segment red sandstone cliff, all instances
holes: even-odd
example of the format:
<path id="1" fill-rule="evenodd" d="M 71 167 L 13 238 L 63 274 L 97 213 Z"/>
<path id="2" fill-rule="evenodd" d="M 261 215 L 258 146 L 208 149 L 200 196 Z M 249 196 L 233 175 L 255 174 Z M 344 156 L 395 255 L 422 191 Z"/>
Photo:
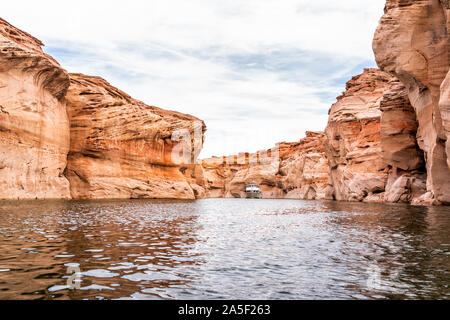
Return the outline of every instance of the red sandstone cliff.
<path id="1" fill-rule="evenodd" d="M 373 46 L 378 65 L 385 72 L 375 69 L 368 69 L 348 82 L 346 91 L 331 108 L 329 122 L 326 129 L 325 152 L 329 164 L 330 176 L 329 184 L 333 190 L 333 197 L 338 200 L 353 201 L 402 202 L 425 205 L 450 203 L 450 54 L 449 46 L 450 16 L 450 2 L 446 0 L 387 0 L 385 11 L 375 35 Z M 270 196 L 281 197 L 288 190 L 279 176 L 283 170 L 255 165 L 249 167 L 232 165 L 213 167 L 206 161 L 206 173 L 214 176 L 210 180 L 214 195 L 223 193 L 227 196 L 241 196 L 242 185 L 251 178 L 261 183 Z M 302 181 L 302 174 L 288 172 L 286 180 Z M 296 197 L 305 199 L 305 194 L 301 192 Z M 253 170 L 259 174 L 252 176 Z M 283 160 L 284 165 L 290 161 Z"/>
<path id="2" fill-rule="evenodd" d="M 202 160 L 202 168 L 197 170 L 197 178 L 201 177 L 206 197 L 245 198 L 245 186 L 250 183 L 258 183 L 261 187 L 264 198 L 323 199 L 333 199 L 344 201 L 411 203 L 422 204 L 426 189 L 426 175 L 424 155 L 417 144 L 416 137 L 418 125 L 414 110 L 409 101 L 406 88 L 395 77 L 376 69 L 365 69 L 363 73 L 352 78 L 346 85 L 346 90 L 330 110 L 329 123 L 324 133 L 307 132 L 307 137 L 296 143 L 279 143 L 279 162 L 252 163 L 251 159 L 259 159 L 262 153 L 208 159 Z"/>
<path id="3" fill-rule="evenodd" d="M 414 108 L 418 123 L 417 141 L 419 146 L 425 153 L 426 167 L 428 176 L 427 181 L 427 193 L 418 203 L 450 203 L 450 55 L 449 44 L 450 18 L 450 5 L 448 0 L 387 0 L 385 11 L 375 35 L 373 46 L 377 62 L 381 69 L 398 77 L 407 89 L 410 101 Z"/>
<path id="4" fill-rule="evenodd" d="M 374 49 L 378 63 L 383 70 L 368 69 L 348 82 L 344 93 L 332 107 L 326 133 L 308 132 L 306 138 L 294 143 L 280 143 L 275 150 L 237 156 L 207 159 L 198 164 L 192 164 L 200 150 L 206 128 L 203 122 L 192 116 L 148 106 L 132 98 L 100 78 L 76 74 L 68 75 L 53 58 L 43 53 L 40 41 L 0 19 L 0 199 L 37 199 L 161 198 L 245 197 L 245 184 L 258 182 L 265 198 L 326 199 L 373 202 L 399 202 L 430 205 L 450 202 L 450 89 L 448 37 L 449 2 L 434 0 L 389 0 L 374 39 Z M 180 145 L 189 152 L 186 161 L 178 161 Z M 187 135 L 188 140 L 177 142 L 182 135 Z"/>
<path id="5" fill-rule="evenodd" d="M 0 199 L 51 199 L 70 198 L 69 183 L 63 174 L 66 165 L 67 155 L 69 148 L 69 124 L 64 99 L 69 83 L 68 73 L 53 59 L 44 53 L 41 48 L 43 44 L 34 37 L 12 26 L 0 18 Z"/>
<path id="6" fill-rule="evenodd" d="M 406 202 L 416 201 L 426 192 L 425 187 L 426 174 L 421 170 L 424 162 L 422 153 L 417 146 L 416 140 L 417 122 L 411 106 L 406 96 L 406 88 L 394 77 L 377 69 L 365 69 L 362 74 L 354 77 L 347 83 L 346 91 L 331 108 L 329 122 L 325 131 L 327 136 L 325 144 L 326 155 L 330 166 L 330 183 L 334 189 L 334 196 L 337 200 L 352 201 L 381 202 Z"/>
<path id="7" fill-rule="evenodd" d="M 148 106 L 113 87 L 103 79 L 76 74 L 69 76 L 53 58 L 43 53 L 40 41 L 0 19 L 0 199 L 40 199 L 159 198 L 195 199 L 195 192 L 181 171 L 183 163 L 173 157 L 178 147 L 183 146 L 189 151 L 191 161 L 196 159 L 193 145 L 197 144 L 196 153 L 200 150 L 206 128 L 203 122 L 192 116 Z M 181 129 L 181 137 L 173 137 Z"/>
<path id="8" fill-rule="evenodd" d="M 298 142 L 290 143 L 281 143 L 275 148 L 265 151 L 261 151 L 255 154 L 242 154 L 234 156 L 206 159 L 202 161 L 204 184 L 206 191 L 206 197 L 245 198 L 245 186 L 250 183 L 256 183 L 260 185 L 264 198 L 326 199 L 331 197 L 328 182 L 328 166 L 323 147 L 324 133 L 307 132 L 307 137 Z"/>
<path id="9" fill-rule="evenodd" d="M 71 142 L 66 175 L 69 180 L 72 197 L 79 199 L 124 198 L 150 198 L 195 199 L 194 192 L 181 171 L 181 166 L 172 159 L 174 147 L 179 143 L 172 140 L 172 134 L 178 130 L 186 130 L 191 138 L 191 154 L 193 150 L 194 127 L 196 123 L 200 126 L 201 143 L 206 127 L 202 121 L 192 116 L 148 106 L 114 87 L 101 78 L 72 73 L 69 90 L 66 97 L 71 129 Z"/>

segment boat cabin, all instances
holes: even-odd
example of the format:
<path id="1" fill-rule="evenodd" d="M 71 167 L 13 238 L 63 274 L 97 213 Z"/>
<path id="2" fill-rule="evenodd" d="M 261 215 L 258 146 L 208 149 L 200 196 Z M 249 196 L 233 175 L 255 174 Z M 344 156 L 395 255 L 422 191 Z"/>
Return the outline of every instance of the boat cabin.
<path id="1" fill-rule="evenodd" d="M 246 197 L 249 199 L 261 199 L 262 197 L 262 193 L 260 187 L 256 184 L 248 184 L 246 188 Z"/>

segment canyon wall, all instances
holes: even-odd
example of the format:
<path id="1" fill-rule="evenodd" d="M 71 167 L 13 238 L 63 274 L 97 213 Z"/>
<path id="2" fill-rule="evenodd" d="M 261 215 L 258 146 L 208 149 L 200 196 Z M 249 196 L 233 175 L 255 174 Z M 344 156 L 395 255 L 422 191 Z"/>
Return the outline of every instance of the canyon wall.
<path id="1" fill-rule="evenodd" d="M 407 203 L 422 205 L 450 204 L 450 88 L 448 34 L 449 2 L 436 0 L 388 0 L 383 17 L 377 30 L 373 46 L 380 69 L 366 69 L 347 83 L 346 90 L 329 110 L 329 122 L 324 132 L 307 132 L 306 137 L 298 142 L 282 142 L 270 150 L 195 161 L 203 143 L 206 129 L 204 122 L 192 116 L 146 105 L 114 87 L 102 78 L 80 74 L 69 74 L 51 57 L 43 52 L 40 41 L 0 19 L 0 199 L 105 199 L 154 198 L 187 199 L 224 197 L 229 198 L 243 198 L 247 183 L 260 184 L 264 198 L 331 199 L 346 201 Z"/>
<path id="2" fill-rule="evenodd" d="M 430 203 L 450 203 L 450 90 L 450 79 L 449 70 L 450 64 L 449 49 L 450 5 L 448 0 L 387 0 L 385 11 L 375 35 L 373 47 L 378 65 L 383 70 L 396 76 L 406 86 L 410 102 L 414 108 L 418 123 L 417 139 L 420 149 L 424 151 L 425 155 L 427 174 L 427 193 L 421 200 Z"/>
<path id="3" fill-rule="evenodd" d="M 421 205 L 450 204 L 450 53 L 449 49 L 450 5 L 449 0 L 387 0 L 385 11 L 375 35 L 373 46 L 377 62 L 382 71 L 375 69 L 368 69 L 348 82 L 345 92 L 331 108 L 328 126 L 325 131 L 326 137 L 324 141 L 325 155 L 320 156 L 328 161 L 330 178 L 325 198 L 329 197 L 331 187 L 333 198 L 345 201 L 386 202 L 401 202 Z M 241 166 L 229 165 L 214 167 L 208 159 L 204 165 L 212 183 L 206 187 L 215 196 L 242 196 L 242 186 L 250 181 L 262 184 L 263 193 L 270 197 L 285 197 L 291 195 L 297 198 L 311 198 L 302 191 L 308 188 L 300 172 L 288 172 L 289 178 L 282 178 L 282 170 L 259 165 Z M 293 193 L 285 182 L 291 179 L 296 182 Z M 281 160 L 284 167 L 289 167 L 289 161 L 296 161 L 290 158 Z"/>
<path id="4" fill-rule="evenodd" d="M 200 138 L 202 143 L 206 128 L 203 122 L 195 117 L 146 105 L 114 87 L 101 78 L 77 74 L 70 74 L 70 85 L 66 98 L 70 123 L 71 141 L 66 174 L 69 180 L 72 197 L 78 199 L 131 198 L 195 199 L 194 192 L 180 169 L 182 164 L 172 159 L 174 149 L 179 143 L 172 138 L 172 134 L 177 131 L 188 133 L 191 153 L 194 148 L 194 130 L 197 123 L 200 127 Z"/>
<path id="5" fill-rule="evenodd" d="M 202 161 L 202 168 L 196 178 L 202 177 L 206 197 L 244 198 L 246 184 L 255 183 L 260 185 L 264 198 L 319 199 L 335 199 L 341 201 L 407 203 L 430 205 L 434 203 L 426 194 L 426 183 L 427 177 L 423 152 L 419 147 L 416 139 L 418 124 L 414 110 L 409 101 L 406 87 L 394 76 L 376 69 L 364 69 L 363 73 L 352 78 L 346 85 L 346 91 L 338 98 L 329 111 L 329 121 L 324 133 L 318 132 L 307 132 L 306 137 L 299 142 L 278 144 L 278 153 L 279 161 L 251 161 L 262 157 L 267 151 L 254 154 L 206 159 Z"/>
<path id="6" fill-rule="evenodd" d="M 325 142 L 326 155 L 330 166 L 330 183 L 334 189 L 335 200 L 351 201 L 420 203 L 420 198 L 426 193 L 425 186 L 426 174 L 423 168 L 423 154 L 417 146 L 416 139 L 417 123 L 413 109 L 406 96 L 406 89 L 396 78 L 377 69 L 365 69 L 362 74 L 354 77 L 347 83 L 345 92 L 331 108 L 328 126 L 325 131 L 327 138 Z"/>
<path id="7" fill-rule="evenodd" d="M 332 199 L 328 182 L 329 171 L 323 145 L 325 135 L 320 132 L 307 132 L 306 137 L 298 142 L 290 143 L 285 142 L 278 144 L 275 148 L 252 154 L 245 153 L 234 156 L 205 159 L 202 162 L 205 196 L 213 198 L 245 198 L 245 188 L 248 183 L 259 183 L 264 198 L 322 199 Z"/>
<path id="8" fill-rule="evenodd" d="M 70 199 L 69 183 L 63 173 L 66 165 L 70 139 L 69 134 L 69 123 L 64 98 L 69 86 L 69 77 L 66 71 L 53 59 L 42 51 L 40 41 L 28 34 L 12 26 L 0 18 L 0 199 Z"/>
<path id="9" fill-rule="evenodd" d="M 113 87 L 103 79 L 79 74 L 70 75 L 51 57 L 42 51 L 40 41 L 0 19 L 0 199 L 70 199 L 161 198 L 194 199 L 197 190 L 193 190 L 183 172 L 184 162 L 190 163 L 196 159 L 197 154 L 201 149 L 206 128 L 203 121 L 191 116 L 148 106 Z"/>
<path id="10" fill-rule="evenodd" d="M 374 69 L 366 69 L 364 73 L 351 79 L 347 84 L 345 93 L 338 97 L 338 101 L 331 107 L 328 125 L 325 131 L 327 138 L 325 144 L 326 153 L 330 166 L 330 177 L 335 193 L 336 200 L 353 201 L 361 201 L 368 197 L 372 198 L 383 191 L 387 181 L 387 168 L 381 156 L 380 125 L 380 119 L 381 115 L 380 104 L 384 91 L 388 88 L 390 78 L 385 74 Z"/>

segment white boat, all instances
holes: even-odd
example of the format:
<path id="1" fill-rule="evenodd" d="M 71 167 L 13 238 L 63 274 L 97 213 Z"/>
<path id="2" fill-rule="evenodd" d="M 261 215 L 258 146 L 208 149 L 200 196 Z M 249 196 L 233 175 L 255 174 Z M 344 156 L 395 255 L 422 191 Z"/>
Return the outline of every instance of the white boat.
<path id="1" fill-rule="evenodd" d="M 256 184 L 248 184 L 246 188 L 246 198 L 249 199 L 262 199 L 262 193 L 260 187 Z"/>

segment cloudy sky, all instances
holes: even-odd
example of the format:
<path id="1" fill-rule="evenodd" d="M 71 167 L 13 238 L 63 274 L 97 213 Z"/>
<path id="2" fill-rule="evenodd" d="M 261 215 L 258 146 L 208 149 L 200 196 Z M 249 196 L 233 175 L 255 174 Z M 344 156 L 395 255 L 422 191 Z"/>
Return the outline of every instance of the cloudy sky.
<path id="1" fill-rule="evenodd" d="M 269 148 L 282 141 L 297 141 L 304 136 L 305 130 L 323 130 L 326 125 L 329 107 L 344 89 L 346 81 L 353 75 L 361 73 L 363 68 L 375 66 L 371 45 L 374 31 L 383 12 L 385 0 L 226 0 L 95 0 L 70 2 L 17 0 L 2 2 L 1 16 L 9 22 L 41 39 L 46 45 L 44 50 L 56 58 L 68 71 L 102 76 L 112 84 L 147 104 L 191 114 L 205 120 L 208 127 L 204 149 L 201 156 L 224 155 Z"/>

